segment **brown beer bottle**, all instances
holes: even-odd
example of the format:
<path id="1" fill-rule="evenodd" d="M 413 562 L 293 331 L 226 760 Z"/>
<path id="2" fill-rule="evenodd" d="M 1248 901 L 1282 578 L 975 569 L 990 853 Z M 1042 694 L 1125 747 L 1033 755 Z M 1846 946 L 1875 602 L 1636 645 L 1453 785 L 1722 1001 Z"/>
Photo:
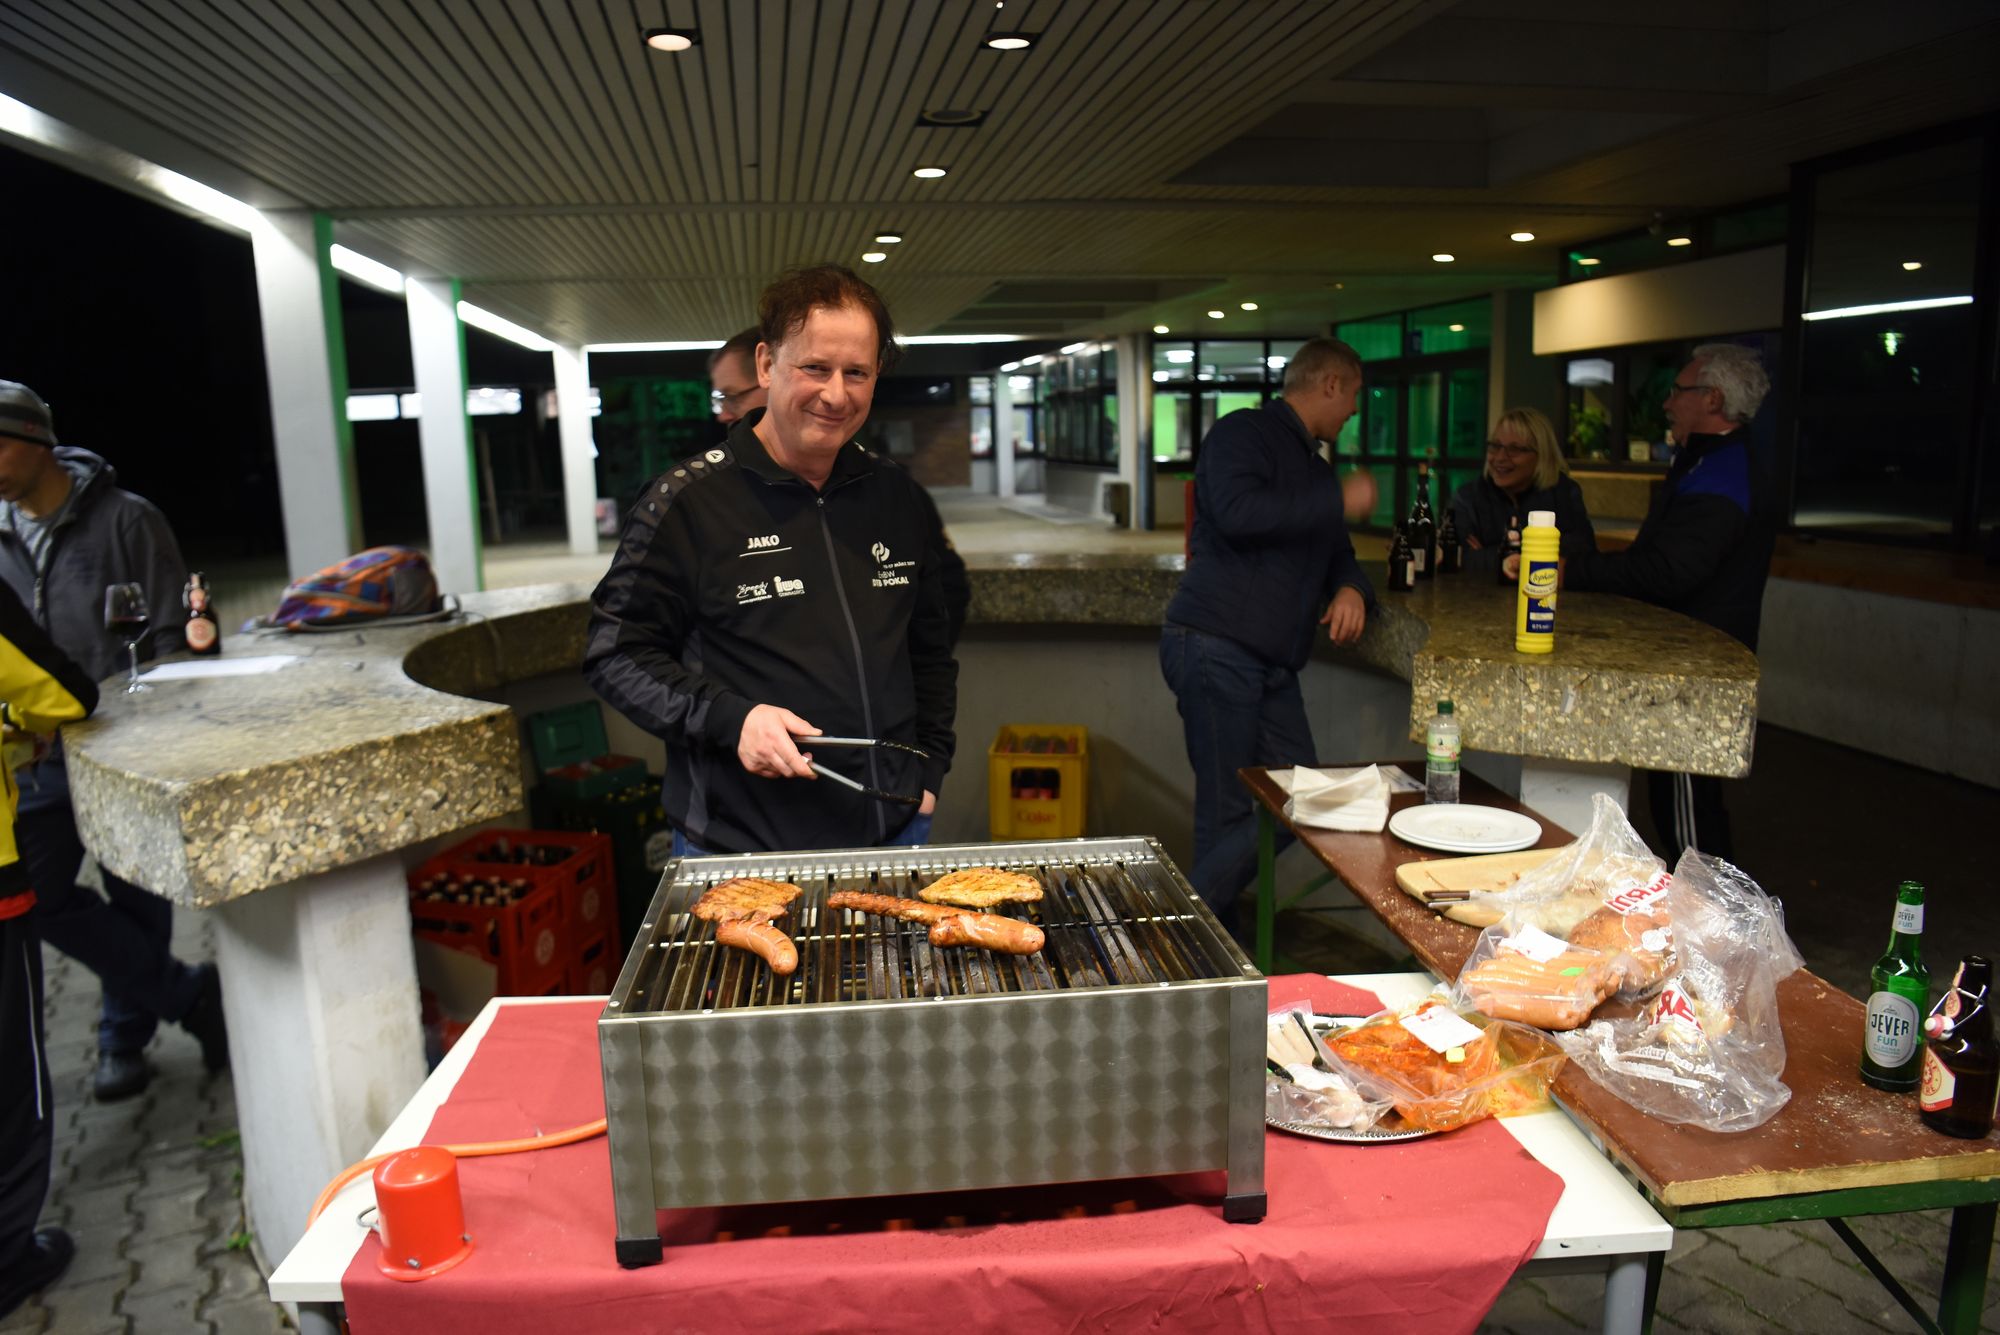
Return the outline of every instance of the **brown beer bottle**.
<path id="1" fill-rule="evenodd" d="M 221 652 L 221 633 L 211 594 L 202 572 L 196 571 L 191 573 L 183 595 L 184 606 L 188 614 L 183 632 L 186 645 L 191 653 L 200 656 L 214 656 Z"/>
<path id="2" fill-rule="evenodd" d="M 1920 1114 L 1927 1127 L 1956 1137 L 1976 1139 L 1987 1137 L 1994 1124 L 1996 1096 L 2000 1094 L 2000 1047 L 1996 1047 L 1990 1010 L 1993 965 L 1986 958 L 1974 955 L 1963 958 L 1949 990 L 1926 1022 L 1919 1089 Z"/>

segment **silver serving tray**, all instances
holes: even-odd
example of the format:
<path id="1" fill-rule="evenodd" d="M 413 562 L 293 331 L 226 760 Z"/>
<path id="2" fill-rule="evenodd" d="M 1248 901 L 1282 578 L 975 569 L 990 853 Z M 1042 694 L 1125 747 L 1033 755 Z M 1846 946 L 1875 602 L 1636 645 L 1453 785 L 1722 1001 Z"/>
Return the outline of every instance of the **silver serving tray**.
<path id="1" fill-rule="evenodd" d="M 1367 1144 L 1399 1142 L 1429 1137 L 1439 1132 L 1428 1129 L 1415 1129 L 1355 1131 L 1351 1129 L 1319 1126 L 1279 1120 L 1266 1116 L 1267 1125 L 1294 1135 L 1340 1143 Z M 1331 1029 L 1350 1027 L 1361 1023 L 1365 1017 L 1312 1015 L 1313 1032 L 1322 1037 Z"/>
<path id="2" fill-rule="evenodd" d="M 1374 1129 L 1364 1132 L 1357 1132 L 1352 1129 L 1325 1127 L 1273 1120 L 1267 1117 L 1267 1125 L 1295 1135 L 1327 1141 L 1343 1143 L 1369 1144 L 1405 1141 L 1429 1137 L 1438 1132 L 1422 1129 L 1408 1129 L 1388 1131 Z"/>

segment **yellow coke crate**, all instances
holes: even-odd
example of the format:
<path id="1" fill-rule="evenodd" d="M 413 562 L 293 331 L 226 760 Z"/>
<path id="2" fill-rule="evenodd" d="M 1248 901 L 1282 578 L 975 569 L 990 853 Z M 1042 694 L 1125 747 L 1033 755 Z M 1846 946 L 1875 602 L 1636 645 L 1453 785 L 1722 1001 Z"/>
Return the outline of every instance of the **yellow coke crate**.
<path id="1" fill-rule="evenodd" d="M 1087 821 L 1088 731 L 1084 726 L 1063 724 L 1012 724 L 1003 726 L 989 749 L 989 808 L 991 837 L 996 840 L 1027 840 L 1083 837 Z"/>

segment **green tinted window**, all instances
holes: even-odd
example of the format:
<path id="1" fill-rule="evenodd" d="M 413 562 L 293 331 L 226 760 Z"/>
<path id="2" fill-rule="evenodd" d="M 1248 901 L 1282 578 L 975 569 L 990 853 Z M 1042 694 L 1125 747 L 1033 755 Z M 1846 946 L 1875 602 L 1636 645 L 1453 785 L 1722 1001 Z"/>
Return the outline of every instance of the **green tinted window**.
<path id="1" fill-rule="evenodd" d="M 1410 376 L 1407 394 L 1408 428 L 1407 439 L 1411 458 L 1429 457 L 1440 452 L 1440 413 L 1442 394 L 1442 375 L 1436 371 Z"/>
<path id="2" fill-rule="evenodd" d="M 1409 312 L 1409 353 L 1417 355 L 1485 348 L 1491 345 L 1491 298 L 1480 298 Z"/>
<path id="3" fill-rule="evenodd" d="M 1449 373 L 1448 420 L 1445 433 L 1444 452 L 1447 457 L 1483 458 L 1486 430 L 1488 375 L 1484 368 L 1459 368 Z"/>
<path id="4" fill-rule="evenodd" d="M 1353 347 L 1364 362 L 1393 359 L 1402 355 L 1402 316 L 1396 315 L 1344 323 L 1336 325 L 1336 336 Z"/>

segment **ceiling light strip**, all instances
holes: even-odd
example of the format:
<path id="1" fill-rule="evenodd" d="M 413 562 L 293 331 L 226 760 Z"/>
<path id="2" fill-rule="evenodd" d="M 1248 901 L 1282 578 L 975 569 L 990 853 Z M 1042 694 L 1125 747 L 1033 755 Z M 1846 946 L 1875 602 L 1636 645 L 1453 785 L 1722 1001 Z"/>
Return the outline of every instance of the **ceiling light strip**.
<path id="1" fill-rule="evenodd" d="M 512 342 L 527 349 L 540 352 L 553 351 L 555 345 L 548 339 L 526 328 L 461 299 L 457 306 L 457 317 L 464 323 Z"/>
<path id="2" fill-rule="evenodd" d="M 1937 298 L 1891 302 L 1804 312 L 1801 319 L 1811 321 L 1859 317 L 1869 315 L 1970 305 L 1975 299 L 1970 294 Z"/>

